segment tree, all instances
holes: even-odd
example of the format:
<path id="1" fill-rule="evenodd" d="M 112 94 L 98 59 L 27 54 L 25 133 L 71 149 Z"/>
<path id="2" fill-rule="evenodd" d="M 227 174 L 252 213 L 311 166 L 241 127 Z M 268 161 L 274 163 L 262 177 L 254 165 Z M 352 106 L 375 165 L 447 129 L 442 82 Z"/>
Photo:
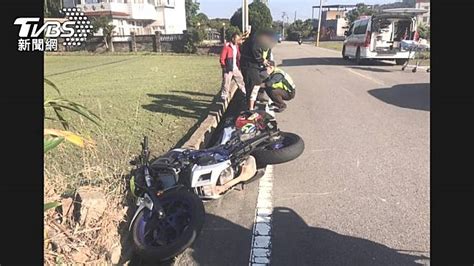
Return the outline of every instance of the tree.
<path id="1" fill-rule="evenodd" d="M 62 4 L 62 0 L 45 0 L 44 3 L 44 17 L 49 18 L 57 18 L 65 16 L 61 13 Z"/>
<path id="2" fill-rule="evenodd" d="M 272 26 L 273 19 L 270 11 L 268 7 L 264 3 L 255 1 L 249 5 L 249 23 L 252 27 L 253 32 L 263 29 L 270 29 Z M 240 7 L 233 15 L 230 20 L 231 25 L 238 27 L 242 32 L 242 10 Z"/>
<path id="3" fill-rule="evenodd" d="M 273 21 L 272 24 L 272 29 L 276 31 L 280 31 L 281 32 L 283 26 L 283 22 L 281 21 Z"/>
<path id="4" fill-rule="evenodd" d="M 233 34 L 237 32 L 237 33 L 241 34 L 241 32 L 239 28 L 235 26 L 230 25 L 227 29 L 226 27 L 225 37 L 227 41 L 230 41 Z"/>
<path id="5" fill-rule="evenodd" d="M 193 24 L 197 25 L 197 23 L 200 23 L 200 25 L 204 25 L 207 26 L 209 22 L 209 19 L 206 14 L 202 13 L 198 13 L 193 19 Z"/>
<path id="6" fill-rule="evenodd" d="M 110 17 L 106 16 L 101 16 L 93 19 L 92 20 L 93 30 L 94 28 L 95 34 L 96 33 L 101 29 L 102 29 L 102 33 L 105 46 L 107 51 L 114 52 L 114 48 L 112 40 L 112 35 L 115 28 L 115 25 L 111 24 L 112 20 Z"/>
<path id="7" fill-rule="evenodd" d="M 375 10 L 371 8 L 363 3 L 358 3 L 356 6 L 356 8 L 349 11 L 346 15 L 346 20 L 350 23 L 354 22 L 356 20 L 361 16 L 369 16 L 375 13 Z"/>
<path id="8" fill-rule="evenodd" d="M 196 16 L 199 10 L 199 3 L 196 2 L 192 0 L 185 0 L 185 4 L 186 20 L 187 27 L 194 27 L 196 22 L 194 19 Z"/>
<path id="9" fill-rule="evenodd" d="M 377 5 L 379 4 L 374 5 L 373 8 L 375 10 L 378 12 L 379 12 L 385 9 L 400 8 L 414 8 L 415 6 L 415 0 L 403 0 L 402 2 L 398 2 L 383 4 Z"/>
<path id="10" fill-rule="evenodd" d="M 184 32 L 183 43 L 183 51 L 187 53 L 196 53 L 197 51 L 197 44 L 201 43 L 204 38 L 205 34 L 204 30 L 201 27 L 200 29 L 194 28 L 189 28 L 188 30 Z"/>
<path id="11" fill-rule="evenodd" d="M 423 23 L 420 23 L 417 28 L 418 33 L 420 38 L 426 39 L 429 40 L 430 38 L 430 27 L 427 25 Z"/>
<path id="12" fill-rule="evenodd" d="M 311 19 L 308 19 L 303 22 L 302 20 L 297 20 L 288 26 L 287 32 L 288 36 L 288 40 L 292 40 L 294 41 L 298 40 L 299 36 L 303 38 L 309 37 L 312 31 L 313 31 L 313 27 Z"/>
<path id="13" fill-rule="evenodd" d="M 208 23 L 208 27 L 214 29 L 219 30 L 223 27 L 223 23 L 225 23 L 226 27 L 227 28 L 230 24 L 231 26 L 230 20 L 225 18 L 213 18 L 215 19 L 210 19 Z"/>

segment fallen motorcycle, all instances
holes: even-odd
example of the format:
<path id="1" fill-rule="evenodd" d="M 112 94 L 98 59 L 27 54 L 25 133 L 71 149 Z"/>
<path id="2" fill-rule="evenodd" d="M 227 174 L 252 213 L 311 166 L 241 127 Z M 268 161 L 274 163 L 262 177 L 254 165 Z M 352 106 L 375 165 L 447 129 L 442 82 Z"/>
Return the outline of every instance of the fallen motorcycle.
<path id="1" fill-rule="evenodd" d="M 133 237 L 133 242 L 139 255 L 147 261 L 165 261 L 181 253 L 193 243 L 201 230 L 204 220 L 204 208 L 201 199 L 215 199 L 221 197 L 239 184 L 245 184 L 256 180 L 265 173 L 261 170 L 257 170 L 257 165 L 276 164 L 286 162 L 296 158 L 304 151 L 304 143 L 298 135 L 279 131 L 275 119 L 271 116 L 264 112 L 256 112 L 248 116 L 243 116 L 235 121 L 238 129 L 230 133 L 230 138 L 223 144 L 210 148 L 201 150 L 183 149 L 174 149 L 150 162 L 147 137 L 143 139 L 141 155 L 131 163 L 137 167 L 132 172 L 132 177 L 130 181 L 130 191 L 136 196 L 138 208 L 135 213 L 130 224 Z"/>
<path id="2" fill-rule="evenodd" d="M 158 175 L 166 175 L 170 168 L 174 168 L 177 174 L 175 182 L 180 183 L 190 189 L 202 199 L 217 199 L 238 185 L 252 182 L 263 175 L 263 171 L 256 169 L 268 164 L 279 164 L 296 159 L 304 151 L 304 142 L 297 134 L 282 132 L 277 128 L 276 120 L 270 115 L 264 112 L 255 112 L 249 123 L 242 124 L 246 122 L 240 119 L 236 120 L 238 130 L 234 128 L 225 142 L 214 147 L 201 150 L 181 149 L 174 149 L 156 159 L 150 166 L 154 173 Z"/>
<path id="3" fill-rule="evenodd" d="M 253 111 L 245 111 L 240 113 L 236 118 L 231 118 L 227 120 L 220 142 L 220 144 L 225 144 L 230 141 L 234 133 L 240 131 L 247 138 L 259 136 L 261 134 L 267 134 L 271 132 L 273 136 L 270 141 L 268 141 L 254 149 L 251 153 L 255 158 L 259 166 L 263 166 L 269 164 L 281 164 L 292 160 L 298 157 L 304 150 L 304 142 L 299 136 L 293 133 L 283 132 L 278 129 L 276 119 L 266 112 L 261 110 L 257 110 Z M 235 119 L 235 123 L 232 122 Z"/>
<path id="4" fill-rule="evenodd" d="M 129 230 L 132 232 L 133 242 L 136 251 L 141 258 L 148 262 L 166 261 L 181 253 L 193 243 L 202 229 L 205 215 L 203 203 L 198 197 L 185 186 L 178 182 L 176 177 L 180 168 L 171 165 L 158 174 L 150 167 L 149 158 L 148 140 L 146 136 L 142 144 L 141 154 L 130 163 L 135 166 L 130 181 L 130 190 L 136 201 L 138 207 L 131 221 Z"/>

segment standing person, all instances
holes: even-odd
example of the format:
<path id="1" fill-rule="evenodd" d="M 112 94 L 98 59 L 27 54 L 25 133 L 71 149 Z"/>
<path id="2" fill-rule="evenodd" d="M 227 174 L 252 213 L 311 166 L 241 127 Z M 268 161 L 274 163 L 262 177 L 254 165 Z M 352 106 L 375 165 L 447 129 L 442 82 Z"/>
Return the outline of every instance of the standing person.
<path id="1" fill-rule="evenodd" d="M 239 68 L 240 64 L 240 50 L 241 38 L 240 34 L 236 32 L 232 34 L 231 41 L 225 44 L 221 52 L 220 58 L 220 62 L 222 69 L 223 73 L 221 93 L 221 99 L 226 100 L 228 96 L 230 89 L 230 85 L 233 78 L 239 87 L 245 95 L 245 86 L 242 74 Z"/>
<path id="2" fill-rule="evenodd" d="M 249 109 L 253 109 L 251 102 L 252 94 L 257 94 L 260 87 L 259 86 L 263 81 L 260 72 L 265 70 L 268 63 L 272 58 L 271 48 L 273 47 L 273 32 L 269 30 L 265 30 L 256 33 L 252 32 L 248 40 L 246 40 L 242 46 L 242 53 L 240 65 L 241 67 L 246 89 L 247 102 Z"/>

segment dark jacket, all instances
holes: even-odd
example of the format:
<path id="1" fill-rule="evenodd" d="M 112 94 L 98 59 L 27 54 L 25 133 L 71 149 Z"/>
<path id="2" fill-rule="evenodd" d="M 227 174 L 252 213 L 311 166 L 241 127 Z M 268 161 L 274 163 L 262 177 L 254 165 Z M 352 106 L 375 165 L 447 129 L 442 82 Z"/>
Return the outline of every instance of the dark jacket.
<path id="1" fill-rule="evenodd" d="M 271 49 L 266 48 L 262 45 L 257 42 L 257 34 L 252 36 L 246 41 L 245 41 L 241 48 L 241 56 L 240 65 L 244 68 L 255 68 L 260 69 L 264 68 L 263 63 L 265 59 L 270 61 L 271 57 Z M 266 49 L 268 52 L 266 58 L 263 57 L 264 52 Z"/>
<path id="2" fill-rule="evenodd" d="M 229 42 L 223 46 L 220 56 L 220 63 L 222 68 L 227 72 L 233 71 L 233 63 L 235 59 L 238 67 L 240 67 L 240 57 L 241 57 L 239 45 L 236 45 L 237 49 L 237 58 L 233 58 L 233 50 L 231 44 L 233 43 Z"/>

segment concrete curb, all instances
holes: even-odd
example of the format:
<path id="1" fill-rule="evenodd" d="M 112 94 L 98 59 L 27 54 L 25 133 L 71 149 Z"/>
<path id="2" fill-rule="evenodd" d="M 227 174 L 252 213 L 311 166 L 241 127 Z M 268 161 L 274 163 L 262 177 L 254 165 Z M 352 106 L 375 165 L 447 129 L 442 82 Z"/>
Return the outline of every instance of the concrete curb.
<path id="1" fill-rule="evenodd" d="M 211 105 L 207 117 L 203 120 L 199 126 L 190 137 L 183 145 L 182 148 L 193 149 L 200 149 L 205 147 L 208 143 L 211 136 L 221 119 L 224 114 L 238 87 L 236 83 L 233 81 L 230 91 L 229 95 L 226 101 L 219 100 Z"/>

